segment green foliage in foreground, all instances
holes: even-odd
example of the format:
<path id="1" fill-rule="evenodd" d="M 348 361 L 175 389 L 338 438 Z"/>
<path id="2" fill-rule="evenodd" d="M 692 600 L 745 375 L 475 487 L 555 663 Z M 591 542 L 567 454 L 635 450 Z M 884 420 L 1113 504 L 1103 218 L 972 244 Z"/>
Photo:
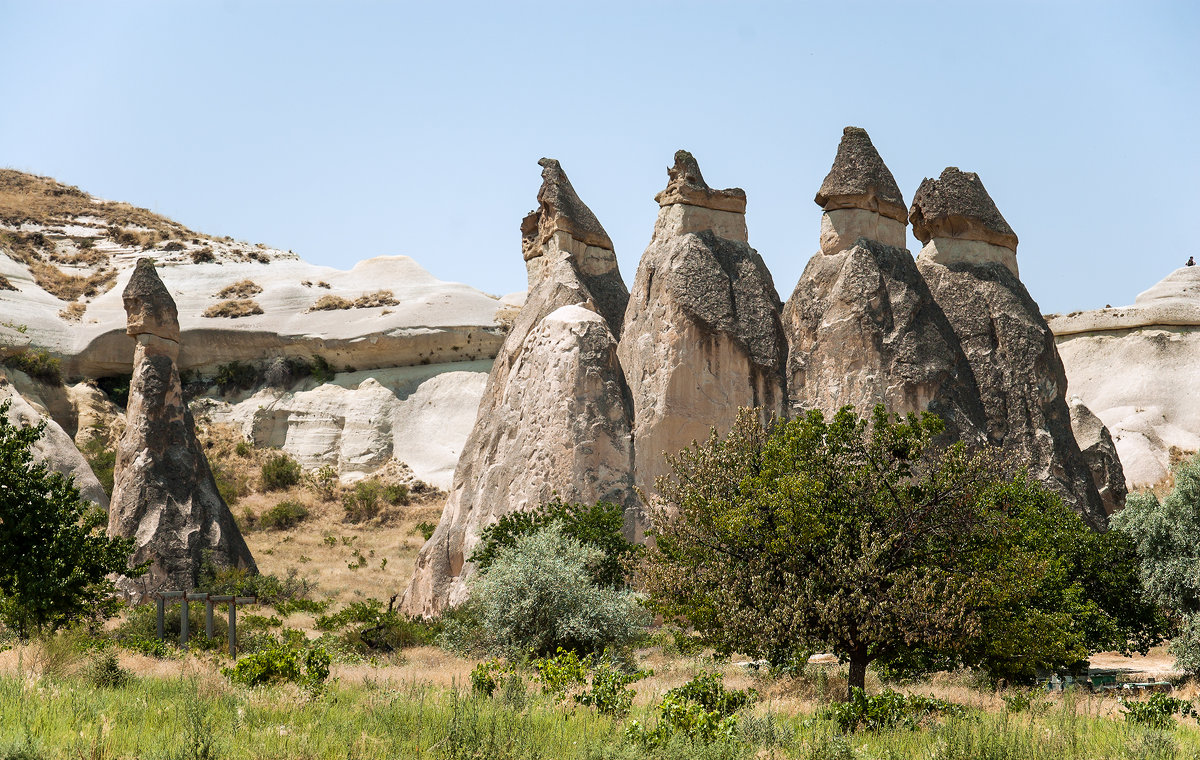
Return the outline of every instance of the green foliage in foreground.
<path id="1" fill-rule="evenodd" d="M 81 619 L 101 620 L 114 613 L 112 574 L 140 575 L 145 569 L 127 569 L 133 546 L 132 539 L 110 538 L 105 533 L 107 514 L 82 498 L 73 481 L 35 461 L 30 447 L 41 437 L 46 423 L 35 427 L 15 426 L 8 418 L 9 401 L 0 405 L 0 548 L 0 623 L 23 637 L 38 631 L 53 630 Z"/>
<path id="2" fill-rule="evenodd" d="M 628 725 L 655 723 L 658 707 L 636 707 L 624 720 L 533 694 L 518 708 L 501 699 L 474 698 L 457 690 L 410 683 L 329 684 L 319 692 L 272 684 L 253 688 L 186 678 L 138 678 L 118 688 L 94 688 L 81 679 L 36 680 L 8 675 L 0 680 L 0 758 L 23 758 L 103 757 L 112 760 L 156 760 L 174 757 L 237 760 L 392 760 L 398 757 L 576 760 L 748 760 L 752 758 L 794 758 L 806 760 L 1100 760 L 1162 760 L 1200 757 L 1200 730 L 1185 725 L 1165 732 L 1117 719 L 1095 717 L 1112 707 L 1113 699 L 1076 704 L 1069 698 L 1038 716 L 972 712 L 964 717 L 947 717 L 928 727 L 887 729 L 842 737 L 833 721 L 809 715 L 783 716 L 761 703 L 751 712 L 741 711 L 735 729 L 709 743 L 680 731 L 653 747 L 626 736 Z"/>
<path id="3" fill-rule="evenodd" d="M 854 732 L 861 727 L 871 732 L 898 727 L 914 730 L 924 721 L 936 715 L 965 716 L 966 708 L 938 699 L 920 695 L 907 695 L 888 689 L 879 694 L 868 696 L 862 689 L 854 688 L 846 702 L 830 704 L 822 710 L 823 717 L 833 720 L 841 732 Z"/>
<path id="4" fill-rule="evenodd" d="M 661 499 L 651 505 L 656 545 L 646 554 L 645 575 L 655 610 L 670 618 L 684 618 L 720 653 L 740 652 L 782 665 L 805 659 L 809 651 L 830 651 L 850 663 L 850 687 L 863 688 L 867 664 L 874 662 L 907 672 L 982 666 L 995 678 L 1030 681 L 1038 669 L 1068 665 L 1098 650 L 1145 651 L 1160 638 L 1163 621 L 1142 590 L 1130 541 L 1120 533 L 1095 534 L 1053 494 L 1024 476 L 1010 477 L 998 451 L 940 445 L 941 423 L 934 415 L 893 417 L 878 406 L 870 419 L 861 419 L 847 406 L 827 421 L 819 411 L 766 426 L 752 410 L 743 410 L 726 438 L 716 436 L 670 459 L 674 477 L 658 482 Z"/>
<path id="5" fill-rule="evenodd" d="M 1125 721 L 1158 729 L 1169 729 L 1175 726 L 1174 716 L 1177 714 L 1185 718 L 1199 718 L 1194 702 L 1170 696 L 1164 693 L 1154 693 L 1146 700 L 1121 700 L 1125 711 Z"/>
<path id="6" fill-rule="evenodd" d="M 320 686 L 328 678 L 331 661 L 330 655 L 323 647 L 315 646 L 304 648 L 293 647 L 281 642 L 275 646 L 267 647 L 247 655 L 238 660 L 235 665 L 222 671 L 232 682 L 247 686 L 259 686 L 271 683 L 290 682 L 313 688 Z"/>

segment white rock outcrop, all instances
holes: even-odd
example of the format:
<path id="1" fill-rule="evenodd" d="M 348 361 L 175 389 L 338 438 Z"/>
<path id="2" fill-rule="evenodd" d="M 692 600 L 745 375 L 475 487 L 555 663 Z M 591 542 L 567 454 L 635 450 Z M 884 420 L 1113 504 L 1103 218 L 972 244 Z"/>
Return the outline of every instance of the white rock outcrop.
<path id="1" fill-rule="evenodd" d="M 1130 489 L 1147 488 L 1165 479 L 1177 457 L 1200 450 L 1200 394 L 1196 391 L 1200 370 L 1200 267 L 1181 267 L 1136 297 L 1133 305 L 1047 317 L 1070 382 L 1071 393 L 1078 396 L 1110 430 Z"/>

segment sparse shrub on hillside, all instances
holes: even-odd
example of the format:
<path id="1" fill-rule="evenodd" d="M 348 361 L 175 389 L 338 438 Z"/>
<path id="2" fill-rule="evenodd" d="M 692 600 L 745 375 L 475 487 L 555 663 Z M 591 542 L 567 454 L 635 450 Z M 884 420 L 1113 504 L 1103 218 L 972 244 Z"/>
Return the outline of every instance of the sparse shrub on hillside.
<path id="1" fill-rule="evenodd" d="M 257 302 L 251 299 L 238 299 L 223 301 L 207 308 L 201 315 L 206 318 L 227 318 L 234 319 L 263 314 L 263 309 Z"/>
<path id="2" fill-rule="evenodd" d="M 520 537 L 512 547 L 500 552 L 487 570 L 472 577 L 472 590 L 479 614 L 480 629 L 489 640 L 489 648 L 496 653 L 549 655 L 559 648 L 584 653 L 599 652 L 610 647 L 619 649 L 632 643 L 644 630 L 649 621 L 649 615 L 633 592 L 599 586 L 591 578 L 588 569 L 602 560 L 603 552 L 566 535 L 562 525 L 552 524 L 532 535 Z"/>
<path id="3" fill-rule="evenodd" d="M 113 649 L 107 649 L 94 654 L 85 672 L 86 681 L 94 688 L 101 689 L 118 689 L 127 685 L 132 678 L 132 673 L 120 665 L 117 654 Z"/>
<path id="4" fill-rule="evenodd" d="M 302 503 L 290 500 L 280 502 L 260 516 L 259 523 L 264 529 L 273 530 L 286 530 L 298 525 L 309 517 L 309 510 Z"/>
<path id="5" fill-rule="evenodd" d="M 314 623 L 318 630 L 334 633 L 341 632 L 345 644 L 360 654 L 375 654 L 395 652 L 408 647 L 429 645 L 435 642 L 441 626 L 435 622 L 407 618 L 394 608 L 394 596 L 385 609 L 379 600 L 373 599 L 351 603 L 338 612 L 318 617 Z"/>
<path id="6" fill-rule="evenodd" d="M 334 499 L 339 482 L 337 471 L 332 465 L 325 465 L 306 476 L 308 484 L 320 499 L 327 502 Z"/>
<path id="7" fill-rule="evenodd" d="M 235 389 L 246 390 L 254 386 L 259 377 L 259 372 L 254 366 L 237 361 L 218 366 L 214 381 L 223 394 Z"/>
<path id="8" fill-rule="evenodd" d="M 206 263 L 212 263 L 216 261 L 216 257 L 211 247 L 205 247 L 192 251 L 191 255 L 193 263 L 199 264 Z"/>
<path id="9" fill-rule="evenodd" d="M 834 721 L 842 733 L 851 733 L 861 728 L 871 731 L 880 731 L 898 727 L 905 727 L 914 730 L 924 721 L 936 715 L 962 716 L 966 714 L 966 708 L 943 700 L 921 695 L 906 695 L 889 689 L 879 694 L 868 696 L 862 689 L 853 688 L 847 701 L 843 703 L 833 703 L 822 709 L 822 717 Z"/>
<path id="10" fill-rule="evenodd" d="M 107 291 L 115 284 L 116 273 L 114 269 L 106 268 L 88 275 L 67 275 L 54 265 L 40 261 L 33 261 L 30 265 L 31 272 L 37 285 L 47 292 L 64 301 L 76 301 L 80 296 L 93 297 Z"/>
<path id="11" fill-rule="evenodd" d="M 62 384 L 63 380 L 61 372 L 61 360 L 51 355 L 45 349 L 27 349 L 10 355 L 4 359 L 5 366 L 23 372 L 36 380 L 48 385 L 57 386 Z"/>
<path id="12" fill-rule="evenodd" d="M 283 451 L 270 456 L 262 465 L 260 472 L 262 489 L 268 491 L 282 490 L 297 485 L 301 480 L 303 471 L 299 463 Z"/>
<path id="13" fill-rule="evenodd" d="M 15 291 L 19 289 L 11 283 L 7 278 L 0 274 L 0 290 Z"/>
<path id="14" fill-rule="evenodd" d="M 343 495 L 343 506 L 345 510 L 346 518 L 349 522 L 357 523 L 372 519 L 378 516 L 382 508 L 383 486 L 377 479 L 369 478 L 357 482 L 351 490 Z"/>
<path id="15" fill-rule="evenodd" d="M 210 461 L 210 466 L 219 494 L 228 506 L 236 505 L 242 496 L 246 496 L 250 491 L 248 479 L 225 467 L 216 461 Z"/>
<path id="16" fill-rule="evenodd" d="M 132 374 L 96 378 L 94 382 L 97 388 L 104 392 L 111 402 L 122 408 L 127 407 L 130 384 L 132 380 Z"/>
<path id="17" fill-rule="evenodd" d="M 321 296 L 308 311 L 341 310 L 360 308 L 369 308 L 398 305 L 392 291 L 388 290 L 380 290 L 364 294 L 352 301 L 341 296 L 331 295 Z M 325 283 L 317 283 L 323 287 L 330 287 Z"/>
<path id="18" fill-rule="evenodd" d="M 253 452 L 253 446 L 248 441 L 242 440 L 235 445 L 234 450 L 235 455 L 244 458 L 250 457 Z"/>
<path id="19" fill-rule="evenodd" d="M 275 645 L 267 647 L 243 656 L 232 668 L 221 670 L 232 682 L 251 687 L 264 685 L 275 682 L 290 682 L 313 688 L 320 686 L 328 677 L 331 658 L 325 648 L 318 645 L 306 649 L 293 646 L 286 642 L 280 642 Z"/>
<path id="20" fill-rule="evenodd" d="M 244 279 L 227 286 L 220 290 L 215 296 L 217 299 L 242 299 L 249 298 L 262 292 L 263 288 L 250 279 Z"/>
<path id="21" fill-rule="evenodd" d="M 402 484 L 387 484 L 383 486 L 382 498 L 390 504 L 397 506 L 409 505 L 410 501 L 409 490 L 407 486 Z"/>
<path id="22" fill-rule="evenodd" d="M 181 242 L 175 241 L 169 241 L 162 246 L 162 250 L 166 252 L 176 252 L 184 250 L 185 246 Z"/>
<path id="23" fill-rule="evenodd" d="M 423 521 L 414 526 L 414 532 L 421 534 L 427 542 L 432 536 L 436 529 L 436 524 L 428 521 Z"/>
<path id="24" fill-rule="evenodd" d="M 80 322 L 87 309 L 87 304 L 82 302 L 73 302 L 63 309 L 59 311 L 58 316 L 66 321 L 73 322 Z"/>
<path id="25" fill-rule="evenodd" d="M 95 434 L 80 450 L 107 495 L 111 497 L 114 484 L 114 473 L 116 453 L 115 448 L 109 445 L 103 436 Z"/>
<path id="26" fill-rule="evenodd" d="M 239 567 L 218 567 L 207 561 L 202 568 L 200 582 L 197 587 L 198 591 L 219 595 L 250 596 L 257 597 L 259 604 L 276 606 L 284 602 L 301 599 L 307 599 L 315 587 L 312 582 L 299 576 L 298 572 L 292 567 L 283 578 L 272 574 L 262 573 L 253 574 Z"/>

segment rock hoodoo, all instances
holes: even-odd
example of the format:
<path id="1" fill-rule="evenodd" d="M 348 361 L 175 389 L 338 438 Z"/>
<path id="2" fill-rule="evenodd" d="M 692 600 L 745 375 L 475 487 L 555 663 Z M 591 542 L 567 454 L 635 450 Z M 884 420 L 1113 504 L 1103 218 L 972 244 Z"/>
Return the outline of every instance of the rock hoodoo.
<path id="1" fill-rule="evenodd" d="M 608 236 L 587 206 L 579 199 L 557 160 L 541 159 L 543 184 L 538 194 L 539 207 L 522 221 L 522 247 L 530 278 L 530 292 L 492 368 L 474 426 L 458 463 L 449 497 L 435 532 L 419 553 L 414 575 L 401 606 L 409 614 L 429 615 L 466 599 L 466 583 L 473 571 L 469 559 L 484 528 L 506 513 L 535 508 L 557 495 L 564 499 L 591 503 L 606 500 L 626 505 L 628 531 L 633 532 L 640 513 L 633 489 L 632 407 L 617 355 L 617 339 L 628 298 Z"/>
<path id="2" fill-rule="evenodd" d="M 946 314 L 971 367 L 982 398 L 989 440 L 1011 451 L 1018 463 L 1026 464 L 1031 475 L 1060 493 L 1094 528 L 1106 525 L 1105 509 L 1071 428 L 1071 417 L 1066 400 L 1066 376 L 1051 333 L 1038 307 L 1016 274 L 1016 238 L 976 174 L 950 167 L 936 180 L 925 178 L 915 194 L 910 214 L 915 234 L 924 245 L 916 263 L 939 306 Z"/>
<path id="3" fill-rule="evenodd" d="M 152 561 L 149 574 L 125 589 L 131 593 L 142 594 L 158 590 L 191 590 L 198 581 L 202 564 L 206 559 L 218 566 L 237 566 L 256 571 L 254 560 L 216 486 L 207 460 L 195 436 L 193 419 L 183 399 L 176 362 L 179 352 L 179 325 L 175 303 L 148 258 L 140 259 L 123 293 L 129 334 L 137 340 L 127 413 L 127 423 L 117 451 L 114 488 L 109 513 L 109 534 L 135 538 L 137 548 L 130 562 Z"/>
<path id="4" fill-rule="evenodd" d="M 1102 421 L 1085 405 L 1080 397 L 1074 395 L 1069 402 L 1072 429 L 1086 464 L 1092 473 L 1094 482 L 1107 516 L 1123 508 L 1128 491 L 1123 467 L 1111 434 Z"/>
<path id="5" fill-rule="evenodd" d="M 712 427 L 725 431 L 740 407 L 762 407 L 769 414 L 782 414 L 786 408 L 784 370 L 787 348 L 780 320 L 781 305 L 769 271 L 760 256 L 747 242 L 744 193 L 741 189 L 715 190 L 706 185 L 693 155 L 679 150 L 666 187 L 656 198 L 660 206 L 653 237 L 639 264 L 626 313 L 618 353 L 632 396 L 634 416 L 635 483 L 649 494 L 657 478 L 670 472 L 663 457 L 707 438 Z"/>
<path id="6" fill-rule="evenodd" d="M 821 251 L 812 257 L 782 312 L 789 345 L 787 385 L 792 403 L 803 409 L 820 409 L 829 414 L 850 403 L 863 415 L 880 403 L 897 413 L 932 411 L 944 419 L 948 438 L 983 442 L 984 414 L 972 371 L 947 318 L 934 299 L 905 245 L 904 201 L 889 170 L 875 150 L 865 130 L 847 126 L 832 167 L 815 199 L 825 208 L 821 230 Z"/>

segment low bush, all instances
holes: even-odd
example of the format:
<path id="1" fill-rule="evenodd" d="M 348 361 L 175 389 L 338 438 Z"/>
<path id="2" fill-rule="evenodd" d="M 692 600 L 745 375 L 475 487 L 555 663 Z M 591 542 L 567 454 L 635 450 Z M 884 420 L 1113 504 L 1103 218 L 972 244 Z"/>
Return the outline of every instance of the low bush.
<path id="1" fill-rule="evenodd" d="M 250 457 L 253 451 L 253 446 L 248 441 L 242 440 L 235 445 L 234 450 L 235 455 L 244 458 Z"/>
<path id="2" fill-rule="evenodd" d="M 233 319 L 263 314 L 263 309 L 257 302 L 251 299 L 235 299 L 220 302 L 205 309 L 201 316 L 208 318 L 228 318 Z"/>
<path id="3" fill-rule="evenodd" d="M 668 691 L 657 707 L 658 719 L 654 727 L 647 729 L 634 720 L 627 729 L 627 737 L 645 746 L 658 747 L 679 736 L 707 744 L 736 739 L 739 735 L 739 711 L 753 703 L 758 698 L 754 689 L 742 690 L 727 690 L 719 674 L 704 671 L 686 684 Z"/>
<path id="4" fill-rule="evenodd" d="M 434 643 L 440 630 L 440 625 L 419 619 L 409 619 L 394 609 L 394 598 L 385 610 L 381 601 L 373 599 L 351 603 L 336 613 L 319 616 L 315 623 L 317 630 L 342 633 L 342 640 L 348 648 L 360 654 L 387 654 L 409 647 L 430 645 Z"/>
<path id="5" fill-rule="evenodd" d="M 45 349 L 28 349 L 10 355 L 4 359 L 5 366 L 23 372 L 32 378 L 48 385 L 57 386 L 62 385 L 61 360 L 51 355 Z"/>
<path id="6" fill-rule="evenodd" d="M 90 438 L 80 450 L 107 495 L 111 498 L 113 489 L 116 452 L 115 448 L 109 445 L 103 437 L 97 435 Z"/>
<path id="7" fill-rule="evenodd" d="M 207 562 L 202 566 L 201 579 L 196 590 L 218 595 L 253 596 L 258 599 L 259 604 L 276 605 L 289 600 L 304 599 L 310 595 L 314 587 L 313 583 L 300 577 L 295 568 L 290 569 L 285 577 L 262 573 L 251 573 L 239 567 L 219 567 Z"/>
<path id="8" fill-rule="evenodd" d="M 216 461 L 210 461 L 210 468 L 220 496 L 230 506 L 237 504 L 241 497 L 247 495 L 250 491 L 248 478 L 242 475 Z"/>
<path id="9" fill-rule="evenodd" d="M 333 466 L 325 465 L 315 471 L 306 475 L 305 479 L 308 485 L 322 501 L 332 501 L 335 497 L 339 481 L 337 471 Z"/>
<path id="10" fill-rule="evenodd" d="M 214 297 L 222 300 L 233 299 L 247 299 L 262 292 L 263 288 L 253 281 L 248 279 L 244 279 L 227 286 L 221 289 Z"/>
<path id="11" fill-rule="evenodd" d="M 204 263 L 212 263 L 216 261 L 216 257 L 211 247 L 205 247 L 192 251 L 191 256 L 193 263 L 199 264 Z"/>
<path id="12" fill-rule="evenodd" d="M 282 490 L 297 485 L 301 480 L 303 471 L 299 463 L 285 453 L 280 452 L 271 456 L 262 464 L 260 472 L 262 489 L 268 491 Z"/>
<path id="13" fill-rule="evenodd" d="M 309 517 L 309 510 L 301 503 L 291 500 L 285 500 L 263 513 L 259 518 L 259 523 L 262 528 L 270 530 L 286 530 L 292 528 L 301 523 Z"/>
<path id="14" fill-rule="evenodd" d="M 432 536 L 436 529 L 436 523 L 425 521 L 417 523 L 414 527 L 414 532 L 420 533 L 427 542 Z"/>
<path id="15" fill-rule="evenodd" d="M 85 679 L 92 687 L 100 689 L 114 689 L 123 687 L 132 679 L 132 673 L 120 665 L 116 651 L 109 649 L 94 655 L 85 672 Z"/>
<path id="16" fill-rule="evenodd" d="M 342 499 L 347 521 L 354 523 L 359 523 L 375 518 L 381 513 L 384 501 L 390 501 L 388 487 L 375 478 L 369 478 L 357 482 L 351 491 L 343 495 Z M 407 489 L 405 489 L 403 495 L 407 504 Z"/>
<path id="17" fill-rule="evenodd" d="M 849 701 L 830 704 L 821 710 L 820 717 L 833 721 L 841 732 L 850 733 L 862 728 L 873 731 L 904 727 L 915 730 L 926 719 L 939 714 L 961 716 L 967 714 L 964 707 L 935 698 L 919 695 L 906 695 L 889 689 L 879 694 L 868 696 L 862 689 L 852 688 Z"/>
<path id="18" fill-rule="evenodd" d="M 60 318 L 70 322 L 80 322 L 87 309 L 87 304 L 82 302 L 72 302 L 62 309 L 58 314 Z"/>
<path id="19" fill-rule="evenodd" d="M 343 310 L 361 308 L 370 308 L 399 305 L 391 290 L 380 290 L 364 294 L 352 301 L 341 296 L 331 295 L 322 296 L 310 307 L 309 311 Z M 317 283 L 323 287 L 330 287 L 325 283 Z"/>
<path id="20" fill-rule="evenodd" d="M 218 366 L 214 381 L 223 394 L 235 389 L 246 390 L 254 386 L 258 382 L 259 373 L 256 367 L 237 361 Z"/>
<path id="21" fill-rule="evenodd" d="M 1122 699 L 1121 704 L 1125 711 L 1124 716 L 1126 722 L 1160 730 L 1167 730 L 1175 727 L 1175 715 L 1195 718 L 1200 717 L 1193 702 L 1155 692 L 1145 701 Z"/>
<path id="22" fill-rule="evenodd" d="M 251 687 L 278 682 L 292 682 L 308 687 L 317 687 L 328 678 L 331 661 L 329 653 L 322 646 L 301 649 L 282 643 L 242 656 L 232 668 L 225 668 L 221 670 L 232 682 Z"/>
<path id="23" fill-rule="evenodd" d="M 622 718 L 629 713 L 636 692 L 628 686 L 651 675 L 652 671 L 644 670 L 626 671 L 616 667 L 606 661 L 601 660 L 591 671 L 591 682 L 588 689 L 575 696 L 575 701 L 579 704 L 595 708 L 599 713 Z"/>
<path id="24" fill-rule="evenodd" d="M 602 560 L 603 552 L 565 535 L 562 526 L 553 524 L 532 535 L 520 537 L 512 547 L 498 554 L 487 570 L 476 575 L 471 583 L 479 613 L 480 629 L 489 641 L 488 647 L 497 653 L 547 655 L 561 648 L 584 654 L 625 647 L 642 634 L 650 618 L 637 595 L 629 591 L 603 587 L 594 582 L 588 570 Z"/>

